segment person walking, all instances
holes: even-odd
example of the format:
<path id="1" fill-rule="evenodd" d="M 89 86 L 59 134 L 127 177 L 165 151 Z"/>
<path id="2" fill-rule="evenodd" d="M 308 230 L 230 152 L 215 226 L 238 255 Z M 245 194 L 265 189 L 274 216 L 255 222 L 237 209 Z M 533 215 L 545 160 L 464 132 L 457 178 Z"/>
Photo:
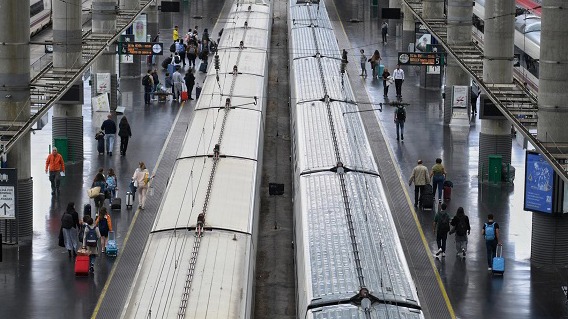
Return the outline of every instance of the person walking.
<path id="1" fill-rule="evenodd" d="M 112 118 L 112 114 L 108 114 L 107 116 L 107 120 L 105 120 L 102 124 L 100 128 L 105 134 L 104 138 L 105 140 L 107 154 L 112 157 L 112 153 L 114 146 L 115 136 L 117 132 L 117 129 L 116 124 Z"/>
<path id="2" fill-rule="evenodd" d="M 344 49 L 343 48 L 342 55 L 342 63 L 348 63 L 348 52 Z"/>
<path id="3" fill-rule="evenodd" d="M 112 224 L 110 216 L 107 212 L 106 208 L 104 206 L 99 212 L 95 223 L 100 232 L 101 248 L 101 252 L 104 253 L 106 252 L 106 246 L 108 242 L 108 235 L 109 231 L 112 231 Z"/>
<path id="4" fill-rule="evenodd" d="M 105 194 L 107 190 L 107 187 L 104 175 L 100 173 L 97 173 L 93 182 L 91 186 L 91 188 L 98 187 L 100 187 L 100 190 L 99 195 L 93 198 L 95 205 L 96 213 L 98 213 L 101 207 L 102 208 L 103 207 L 105 198 Z"/>
<path id="5" fill-rule="evenodd" d="M 396 68 L 393 72 L 393 77 L 395 81 L 396 95 L 397 97 L 401 98 L 402 96 L 401 92 L 402 84 L 404 81 L 404 72 L 401 68 L 400 70 L 400 64 L 397 64 Z"/>
<path id="6" fill-rule="evenodd" d="M 78 237 L 78 230 L 81 226 L 79 220 L 78 213 L 76 212 L 74 202 L 69 202 L 67 208 L 64 212 L 61 219 L 64 242 L 65 247 L 68 251 L 69 256 L 76 256 L 79 248 Z"/>
<path id="7" fill-rule="evenodd" d="M 496 255 L 497 246 L 502 246 L 500 239 L 499 223 L 495 222 L 493 214 L 489 214 L 487 217 L 487 221 L 484 225 L 482 231 L 482 236 L 484 236 L 486 242 L 487 256 L 488 270 L 491 271 L 492 269 L 492 263 L 493 259 Z"/>
<path id="8" fill-rule="evenodd" d="M 383 44 L 387 44 L 388 25 L 388 24 L 385 20 L 382 24 L 381 28 L 382 36 L 382 40 Z"/>
<path id="9" fill-rule="evenodd" d="M 382 96 L 387 97 L 390 83 L 389 82 L 391 73 L 388 71 L 388 68 L 384 68 L 382 75 L 383 83 L 384 95 Z"/>
<path id="10" fill-rule="evenodd" d="M 477 102 L 478 96 L 473 89 L 473 87 L 472 86 L 470 90 L 470 94 L 471 112 L 472 116 L 477 113 Z"/>
<path id="11" fill-rule="evenodd" d="M 173 31 L 173 41 L 175 42 L 179 40 L 179 34 L 178 27 L 176 24 Z"/>
<path id="12" fill-rule="evenodd" d="M 98 243 L 101 236 L 99 229 L 96 225 L 94 221 L 91 217 L 88 217 L 87 225 L 85 227 L 85 234 L 83 238 L 83 248 L 87 248 L 89 252 L 89 257 L 90 271 L 94 273 L 94 265 L 96 258 L 98 254 Z"/>
<path id="13" fill-rule="evenodd" d="M 148 70 L 146 75 L 142 78 L 142 84 L 144 87 L 144 96 L 145 104 L 150 104 L 151 96 L 152 91 L 154 86 L 153 81 L 153 79 L 152 70 Z"/>
<path id="14" fill-rule="evenodd" d="M 120 152 L 121 156 L 125 156 L 128 146 L 129 138 L 132 137 L 131 128 L 126 117 L 127 116 L 123 116 L 120 121 L 119 124 L 119 130 L 118 135 L 119 135 L 121 139 L 120 144 Z"/>
<path id="15" fill-rule="evenodd" d="M 107 189 L 108 194 L 109 192 L 109 205 L 113 204 L 112 203 L 112 199 L 116 197 L 117 183 L 117 178 L 115 174 L 114 169 L 110 168 L 109 168 L 106 179 Z"/>
<path id="16" fill-rule="evenodd" d="M 186 87 L 187 87 L 189 101 L 194 99 L 191 97 L 194 85 L 195 85 L 195 76 L 193 75 L 193 71 L 194 70 L 190 69 L 186 72 L 184 79 Z"/>
<path id="17" fill-rule="evenodd" d="M 179 67 L 176 67 L 176 71 L 174 73 L 172 78 L 174 86 L 174 100 L 179 100 L 181 97 L 182 85 L 184 81 L 179 71 Z"/>
<path id="18" fill-rule="evenodd" d="M 181 38 L 178 42 L 177 47 L 177 52 L 180 57 L 183 66 L 185 69 L 186 63 L 185 59 L 186 57 L 186 51 L 187 47 L 184 43 L 182 39 Z"/>
<path id="19" fill-rule="evenodd" d="M 446 174 L 447 174 L 443 165 L 442 166 L 442 161 L 441 157 L 436 159 L 436 164 L 433 166 L 430 174 L 430 178 L 432 179 L 433 186 L 433 190 L 434 196 L 436 193 L 436 188 L 438 191 L 438 199 L 441 204 L 442 200 L 443 183 L 446 178 Z"/>
<path id="20" fill-rule="evenodd" d="M 134 181 L 134 185 L 139 193 L 139 208 L 143 210 L 145 206 L 145 203 L 150 182 L 155 176 L 150 177 L 149 172 L 146 167 L 144 162 L 140 162 L 138 167 L 133 174 L 132 179 Z"/>
<path id="21" fill-rule="evenodd" d="M 158 69 L 154 69 L 151 74 L 152 76 L 152 82 L 153 86 L 152 87 L 152 91 L 151 98 L 157 100 L 154 93 L 158 92 L 158 85 L 160 84 L 159 77 L 157 70 Z"/>
<path id="22" fill-rule="evenodd" d="M 60 183 L 62 172 L 64 176 L 65 170 L 64 161 L 62 157 L 58 152 L 57 147 L 52 147 L 52 153 L 47 156 L 46 163 L 45 171 L 47 175 L 49 172 L 49 178 L 51 185 L 52 195 L 60 193 Z"/>
<path id="23" fill-rule="evenodd" d="M 404 126 L 406 118 L 406 110 L 404 105 L 398 105 L 394 113 L 394 121 L 396 125 L 397 142 L 399 139 L 399 131 L 400 133 L 400 137 L 403 142 L 404 140 Z"/>
<path id="24" fill-rule="evenodd" d="M 458 207 L 456 214 L 450 223 L 453 228 L 450 232 L 450 234 L 455 233 L 455 240 L 456 246 L 457 256 L 462 255 L 465 259 L 467 249 L 468 237 L 467 237 L 470 233 L 471 228 L 468 216 L 465 213 L 463 207 Z"/>
<path id="25" fill-rule="evenodd" d="M 187 47 L 186 56 L 187 54 L 188 63 L 191 68 L 195 68 L 196 65 L 195 62 L 198 54 L 198 50 L 197 45 L 193 43 L 189 43 Z"/>
<path id="26" fill-rule="evenodd" d="M 380 53 L 378 50 L 375 50 L 372 57 L 367 61 L 370 62 L 372 70 L 372 78 L 375 79 L 379 76 L 378 75 L 380 67 L 380 62 L 381 58 Z"/>
<path id="27" fill-rule="evenodd" d="M 415 186 L 414 190 L 415 196 L 415 201 L 414 206 L 417 207 L 418 205 L 420 196 L 423 194 L 425 185 L 430 184 L 430 177 L 428 173 L 428 169 L 423 164 L 423 160 L 419 159 L 416 166 L 414 168 L 411 176 L 409 180 L 409 185 L 410 187 L 414 181 Z"/>
<path id="28" fill-rule="evenodd" d="M 366 66 L 367 58 L 365 54 L 364 55 L 364 50 L 362 49 L 360 50 L 361 56 L 360 55 L 361 72 L 360 76 L 365 76 L 366 78 L 367 74 Z"/>
<path id="29" fill-rule="evenodd" d="M 441 253 L 441 257 L 445 257 L 446 246 L 447 236 L 450 229 L 450 221 L 451 219 L 446 210 L 447 207 L 445 203 L 441 205 L 441 211 L 437 212 L 433 223 L 433 233 L 436 235 L 436 239 L 438 250 L 435 254 L 436 257 L 439 257 Z"/>

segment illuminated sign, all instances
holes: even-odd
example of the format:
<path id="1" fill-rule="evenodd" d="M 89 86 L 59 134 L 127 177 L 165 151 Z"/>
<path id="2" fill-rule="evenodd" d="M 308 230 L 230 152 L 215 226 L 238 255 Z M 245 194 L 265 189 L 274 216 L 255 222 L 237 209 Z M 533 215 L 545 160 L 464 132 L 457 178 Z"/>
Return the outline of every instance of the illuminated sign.
<path id="1" fill-rule="evenodd" d="M 163 43 L 143 42 L 123 42 L 122 45 L 122 54 L 139 55 L 163 55 Z"/>
<path id="2" fill-rule="evenodd" d="M 415 65 L 436 66 L 440 66 L 444 65 L 443 54 L 439 53 L 419 52 L 398 52 L 398 63 L 402 65 Z"/>
<path id="3" fill-rule="evenodd" d="M 526 156 L 525 187 L 524 206 L 524 210 L 548 213 L 553 213 L 553 199 L 554 179 L 554 170 L 541 154 L 535 152 L 527 151 Z"/>

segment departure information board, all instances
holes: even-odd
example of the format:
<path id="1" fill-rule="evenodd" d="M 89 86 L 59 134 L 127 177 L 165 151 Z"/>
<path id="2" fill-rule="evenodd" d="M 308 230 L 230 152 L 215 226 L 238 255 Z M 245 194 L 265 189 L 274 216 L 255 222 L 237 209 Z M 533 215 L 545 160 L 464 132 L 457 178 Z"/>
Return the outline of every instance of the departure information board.
<path id="1" fill-rule="evenodd" d="M 435 66 L 441 66 L 444 64 L 443 53 L 425 52 L 398 52 L 398 63 L 402 65 L 414 65 Z"/>
<path id="2" fill-rule="evenodd" d="M 123 50 L 122 54 L 139 55 L 163 55 L 163 43 L 145 42 L 122 42 L 122 50 Z"/>

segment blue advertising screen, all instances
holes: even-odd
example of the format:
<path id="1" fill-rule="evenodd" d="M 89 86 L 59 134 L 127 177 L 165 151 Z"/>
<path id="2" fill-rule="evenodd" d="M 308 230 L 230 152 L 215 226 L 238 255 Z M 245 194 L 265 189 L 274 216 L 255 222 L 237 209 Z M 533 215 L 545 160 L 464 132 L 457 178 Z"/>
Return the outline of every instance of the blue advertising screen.
<path id="1" fill-rule="evenodd" d="M 548 213 L 552 213 L 553 198 L 553 186 L 554 170 L 550 165 L 539 153 L 527 152 L 526 157 L 525 187 L 524 208 L 526 210 Z"/>

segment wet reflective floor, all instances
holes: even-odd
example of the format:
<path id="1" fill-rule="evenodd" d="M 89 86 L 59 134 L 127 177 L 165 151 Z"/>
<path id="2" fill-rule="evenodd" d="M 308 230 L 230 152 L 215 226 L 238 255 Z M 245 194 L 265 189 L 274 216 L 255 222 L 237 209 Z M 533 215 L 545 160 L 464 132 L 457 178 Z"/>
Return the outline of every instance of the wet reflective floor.
<path id="1" fill-rule="evenodd" d="M 119 195 L 122 199 L 122 209 L 110 211 L 108 200 L 104 203 L 111 216 L 113 228 L 116 232 L 119 252 L 137 207 L 138 196 L 133 209 L 125 208 L 125 196 L 131 177 L 139 162 L 144 161 L 149 170 L 153 171 L 175 119 L 180 109 L 180 104 L 176 102 L 159 103 L 155 102 L 148 106 L 144 106 L 143 89 L 140 84 L 141 78 L 121 79 L 122 106 L 126 108 L 125 112 L 114 117 L 117 123 L 123 115 L 128 118 L 133 135 L 129 142 L 127 156 L 120 156 L 119 147 L 120 139 L 117 135 L 112 157 L 98 154 L 94 137 L 108 113 L 91 111 L 90 99 L 91 93 L 88 81 L 85 81 L 85 103 L 83 107 L 84 161 L 74 164 L 66 163 L 66 174 L 61 183 L 61 194 L 56 197 L 51 196 L 49 179 L 45 172 L 45 162 L 51 142 L 51 111 L 47 126 L 32 135 L 32 175 L 34 183 L 34 232 L 32 237 L 20 241 L 20 245 L 3 245 L 3 260 L 0 264 L 0 318 L 90 318 L 116 259 L 102 255 L 97 258 L 94 273 L 86 277 L 75 277 L 74 272 L 74 258 L 68 256 L 66 249 L 57 246 L 62 214 L 69 202 L 73 202 L 81 219 L 83 215 L 83 205 L 89 202 L 94 206 L 93 200 L 89 200 L 86 192 L 90 187 L 96 172 L 102 167 L 106 172 L 113 167 L 118 178 Z M 173 24 L 180 24 L 180 36 L 197 24 L 201 31 L 205 28 L 212 29 L 222 8 L 223 1 L 200 1 L 182 4 L 182 12 L 171 17 Z M 169 46 L 172 29 L 161 29 L 162 39 Z M 160 68 L 158 58 L 158 67 L 161 82 L 164 82 L 165 71 Z M 204 74 L 196 73 L 196 83 L 203 83 Z M 195 101 L 187 101 L 183 107 L 195 107 Z M 142 66 L 143 73 L 148 67 L 144 60 Z M 201 17 L 194 20 L 193 14 Z"/>
<path id="2" fill-rule="evenodd" d="M 536 265 L 530 262 L 532 212 L 523 211 L 524 190 L 525 150 L 513 139 L 512 164 L 516 169 L 516 178 L 513 184 L 480 184 L 477 176 L 478 166 L 480 120 L 475 118 L 466 126 L 444 125 L 440 90 L 424 89 L 419 86 L 420 67 L 404 67 L 406 79 L 402 87 L 403 102 L 408 102 L 404 141 L 397 141 L 393 107 L 386 106 L 377 115 L 383 126 L 404 180 L 408 180 L 418 159 L 422 159 L 430 170 L 438 156 L 442 158 L 449 180 L 453 181 L 452 199 L 448 204 L 448 210 L 453 217 L 458 207 L 463 207 L 470 220 L 472 230 L 466 259 L 457 257 L 453 236 L 448 237 L 446 257 L 434 260 L 456 315 L 460 318 L 561 318 L 567 316 L 566 298 L 561 289 L 568 282 L 568 272 L 567 268 Z M 380 51 L 384 64 L 392 72 L 396 65 L 397 51 L 403 51 L 401 38 L 389 37 L 386 46 L 381 43 L 380 21 L 378 17 L 379 10 L 371 7 L 371 1 L 335 1 L 327 0 L 327 9 L 336 16 L 335 5 L 351 44 L 349 55 L 350 61 L 359 62 L 359 51 L 362 47 L 369 57 L 376 48 Z M 492 275 L 487 269 L 485 241 L 480 233 L 488 213 L 493 213 L 500 226 L 506 262 L 506 273 L 501 277 Z M 374 80 L 369 76 L 364 80 L 372 103 L 388 102 L 395 99 L 394 87 L 390 87 L 388 99 L 383 98 L 383 81 Z M 435 237 L 432 232 L 433 211 L 416 210 L 431 251 L 436 251 Z M 414 186 L 410 187 L 405 183 L 410 198 L 414 203 Z M 358 19 L 363 23 L 351 23 L 350 19 Z M 336 27 L 335 32 L 344 32 Z M 370 64 L 366 68 L 370 75 Z"/>

